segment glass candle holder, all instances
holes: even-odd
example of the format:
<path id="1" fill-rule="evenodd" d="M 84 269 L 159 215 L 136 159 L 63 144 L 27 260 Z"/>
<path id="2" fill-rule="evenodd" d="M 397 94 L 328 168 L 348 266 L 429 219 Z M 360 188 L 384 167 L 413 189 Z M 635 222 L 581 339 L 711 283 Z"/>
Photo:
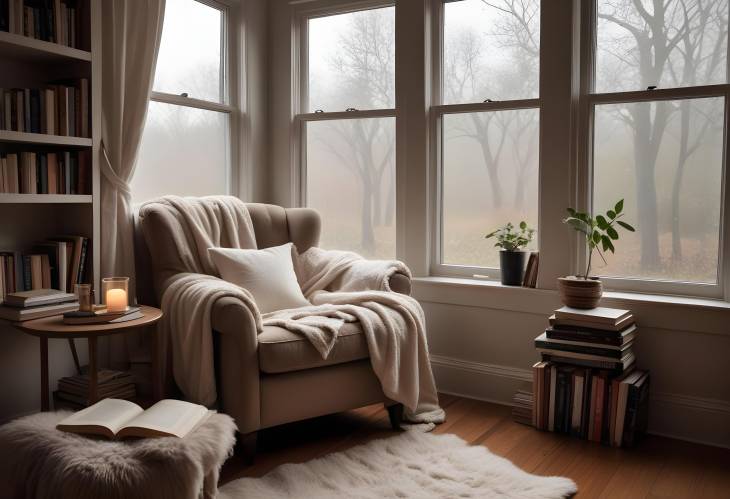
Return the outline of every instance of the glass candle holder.
<path id="1" fill-rule="evenodd" d="M 109 277 L 107 278 L 102 278 L 101 287 L 103 304 L 105 305 L 108 312 L 123 312 L 127 310 L 128 306 L 128 291 L 129 277 Z"/>
<path id="2" fill-rule="evenodd" d="M 91 286 L 90 284 L 75 284 L 75 293 L 77 297 L 79 304 L 79 311 L 85 312 L 89 312 L 93 311 L 93 296 Z"/>

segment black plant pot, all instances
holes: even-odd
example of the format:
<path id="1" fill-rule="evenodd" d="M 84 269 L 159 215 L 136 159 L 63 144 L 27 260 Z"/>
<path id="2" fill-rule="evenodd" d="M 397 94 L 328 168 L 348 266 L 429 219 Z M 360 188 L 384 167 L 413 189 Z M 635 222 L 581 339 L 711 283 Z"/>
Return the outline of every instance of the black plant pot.
<path id="1" fill-rule="evenodd" d="M 528 252 L 524 251 L 516 251 L 500 250 L 501 281 L 502 285 L 518 286 L 522 285 Z"/>

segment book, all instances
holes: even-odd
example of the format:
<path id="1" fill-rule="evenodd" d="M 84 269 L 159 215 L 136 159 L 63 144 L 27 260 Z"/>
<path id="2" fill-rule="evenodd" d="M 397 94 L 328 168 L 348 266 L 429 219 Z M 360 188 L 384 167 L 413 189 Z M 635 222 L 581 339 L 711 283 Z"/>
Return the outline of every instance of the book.
<path id="1" fill-rule="evenodd" d="M 6 298 L 6 305 L 22 308 L 32 307 L 67 302 L 76 300 L 76 296 L 71 293 L 67 293 L 54 289 L 39 289 L 35 290 L 11 293 Z"/>
<path id="2" fill-rule="evenodd" d="M 18 322 L 57 315 L 60 315 L 68 311 L 77 310 L 79 306 L 78 302 L 63 303 L 40 306 L 25 308 L 11 307 L 13 306 L 0 305 L 0 319 L 3 319 Z"/>
<path id="3" fill-rule="evenodd" d="M 620 373 L 627 369 L 635 363 L 635 355 L 630 350 L 625 356 L 618 360 L 613 359 L 605 360 L 596 360 L 574 357 L 570 357 L 561 355 L 566 352 L 550 353 L 542 353 L 542 360 L 558 363 L 568 363 L 578 366 L 609 370 Z"/>
<path id="4" fill-rule="evenodd" d="M 139 307 L 128 307 L 127 311 L 118 313 L 114 312 L 108 312 L 104 309 L 96 312 L 82 312 L 80 311 L 68 312 L 64 314 L 63 322 L 66 324 L 74 324 L 78 325 L 89 324 L 96 324 L 119 323 L 141 318 L 144 316 L 141 312 Z"/>
<path id="5" fill-rule="evenodd" d="M 556 344 L 552 344 L 548 346 L 536 346 L 536 350 L 542 354 L 554 355 L 559 356 L 565 359 L 573 359 L 594 361 L 603 362 L 620 362 L 632 352 L 630 348 L 622 351 L 618 351 L 618 355 L 615 354 L 616 351 L 612 350 L 606 350 L 606 352 L 614 352 L 610 354 L 585 353 L 577 351 L 566 350 L 561 343 L 561 348 L 556 348 Z"/>
<path id="6" fill-rule="evenodd" d="M 644 372 L 640 379 L 629 386 L 629 394 L 627 404 L 622 441 L 622 446 L 631 446 L 636 443 L 640 435 L 645 434 L 648 424 L 648 407 L 650 376 L 648 372 Z"/>
<path id="7" fill-rule="evenodd" d="M 573 353 L 580 353 L 616 359 L 620 359 L 625 353 L 627 349 L 631 348 L 633 342 L 619 346 L 603 345 L 597 345 L 587 342 L 579 342 L 564 340 L 549 339 L 544 332 L 534 340 L 535 346 L 539 349 L 550 349 Z"/>
<path id="8" fill-rule="evenodd" d="M 537 277 L 539 260 L 539 252 L 531 252 L 528 259 L 525 270 L 522 286 L 527 287 L 535 288 L 536 286 Z"/>
<path id="9" fill-rule="evenodd" d="M 557 340 L 576 341 L 597 344 L 619 346 L 632 341 L 635 337 L 638 330 L 637 325 L 633 324 L 621 331 L 605 331 L 587 328 L 561 327 L 550 327 L 545 330 L 547 337 L 552 340 Z"/>
<path id="10" fill-rule="evenodd" d="M 619 330 L 628 325 L 629 321 L 633 322 L 633 316 L 629 310 L 616 309 L 604 307 L 598 307 L 591 309 L 581 309 L 565 306 L 554 312 L 554 321 L 556 324 L 577 325 L 582 325 L 598 329 Z"/>
<path id="11" fill-rule="evenodd" d="M 573 396 L 572 401 L 570 424 L 570 434 L 574 436 L 580 436 L 583 411 L 584 393 L 585 371 L 584 369 L 577 369 L 573 372 L 572 379 L 572 392 Z"/>
<path id="12" fill-rule="evenodd" d="M 556 409 L 557 383 L 557 377 L 558 369 L 556 365 L 551 365 L 549 370 L 550 376 L 549 394 L 548 413 L 548 418 L 547 429 L 550 431 L 555 431 L 556 425 L 555 421 Z"/>
<path id="13" fill-rule="evenodd" d="M 613 381 L 616 387 L 615 418 L 613 425 L 613 430 L 611 433 L 610 442 L 612 446 L 620 447 L 622 444 L 629 391 L 630 386 L 637 382 L 645 373 L 641 371 L 633 371 L 625 376 Z"/>
<path id="14" fill-rule="evenodd" d="M 107 398 L 68 417 L 57 424 L 56 429 L 72 433 L 100 435 L 112 439 L 120 439 L 128 437 L 139 437 L 143 438 L 173 436 L 181 438 L 189 433 L 209 416 L 210 412 L 205 406 L 179 400 L 166 399 L 158 402 L 145 411 L 135 403 L 126 400 Z"/>

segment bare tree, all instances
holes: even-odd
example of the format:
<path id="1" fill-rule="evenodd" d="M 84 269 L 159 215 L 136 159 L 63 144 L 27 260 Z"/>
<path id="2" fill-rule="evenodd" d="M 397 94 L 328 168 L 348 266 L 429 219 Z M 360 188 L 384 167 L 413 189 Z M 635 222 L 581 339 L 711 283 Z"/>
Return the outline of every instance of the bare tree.
<path id="1" fill-rule="evenodd" d="M 640 89 L 667 84 L 682 86 L 694 84 L 700 64 L 712 72 L 722 60 L 716 56 L 705 59 L 701 53 L 707 49 L 706 30 L 711 19 L 717 19 L 718 13 L 710 15 L 720 2 L 709 0 L 616 0 L 601 2 L 598 18 L 617 27 L 629 36 L 625 38 L 616 38 L 613 44 L 599 43 L 599 49 L 611 55 L 620 66 L 612 69 L 617 75 L 635 74 Z M 668 125 L 677 109 L 668 102 L 660 101 L 652 105 L 636 104 L 626 106 L 627 112 L 618 116 L 633 130 L 636 189 L 641 246 L 641 264 L 648 269 L 656 268 L 660 262 L 658 204 L 655 178 L 658 153 Z M 680 105 L 680 151 L 673 195 L 673 248 L 677 256 L 682 255 L 679 240 L 679 195 L 686 161 L 696 148 L 688 145 L 690 103 L 684 100 Z M 684 62 L 683 72 L 677 72 L 676 66 Z"/>

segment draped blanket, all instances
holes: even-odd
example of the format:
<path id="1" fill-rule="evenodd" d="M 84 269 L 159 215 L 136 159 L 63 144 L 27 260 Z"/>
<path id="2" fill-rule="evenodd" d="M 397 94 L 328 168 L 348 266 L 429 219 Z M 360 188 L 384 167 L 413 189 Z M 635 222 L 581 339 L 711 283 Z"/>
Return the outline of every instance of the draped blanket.
<path id="1" fill-rule="evenodd" d="M 267 325 L 280 326 L 306 337 L 323 357 L 327 358 L 344 323 L 359 321 L 367 341 L 372 366 L 387 397 L 405 405 L 407 418 L 414 422 L 443 422 L 444 413 L 439 404 L 428 355 L 423 309 L 414 298 L 389 291 L 388 280 L 396 272 L 411 274 L 402 262 L 365 260 L 353 253 L 312 248 L 301 254 L 294 254 L 294 264 L 303 293 L 313 306 L 272 312 L 261 316 L 250 292 L 213 276 L 217 273 L 207 251 L 210 247 L 256 248 L 253 226 L 245 205 L 238 198 L 216 197 L 192 199 L 169 196 L 146 204 L 140 210 L 142 215 L 156 203 L 164 204 L 173 211 L 185 229 L 188 248 L 180 248 L 182 258 L 192 272 L 174 275 L 165 283 L 161 306 L 165 313 L 160 325 L 161 331 L 172 349 L 173 373 L 177 384 L 189 400 L 211 406 L 217 399 L 214 377 L 211 314 L 216 301 L 225 295 L 238 298 L 253 316 L 258 333 Z"/>

